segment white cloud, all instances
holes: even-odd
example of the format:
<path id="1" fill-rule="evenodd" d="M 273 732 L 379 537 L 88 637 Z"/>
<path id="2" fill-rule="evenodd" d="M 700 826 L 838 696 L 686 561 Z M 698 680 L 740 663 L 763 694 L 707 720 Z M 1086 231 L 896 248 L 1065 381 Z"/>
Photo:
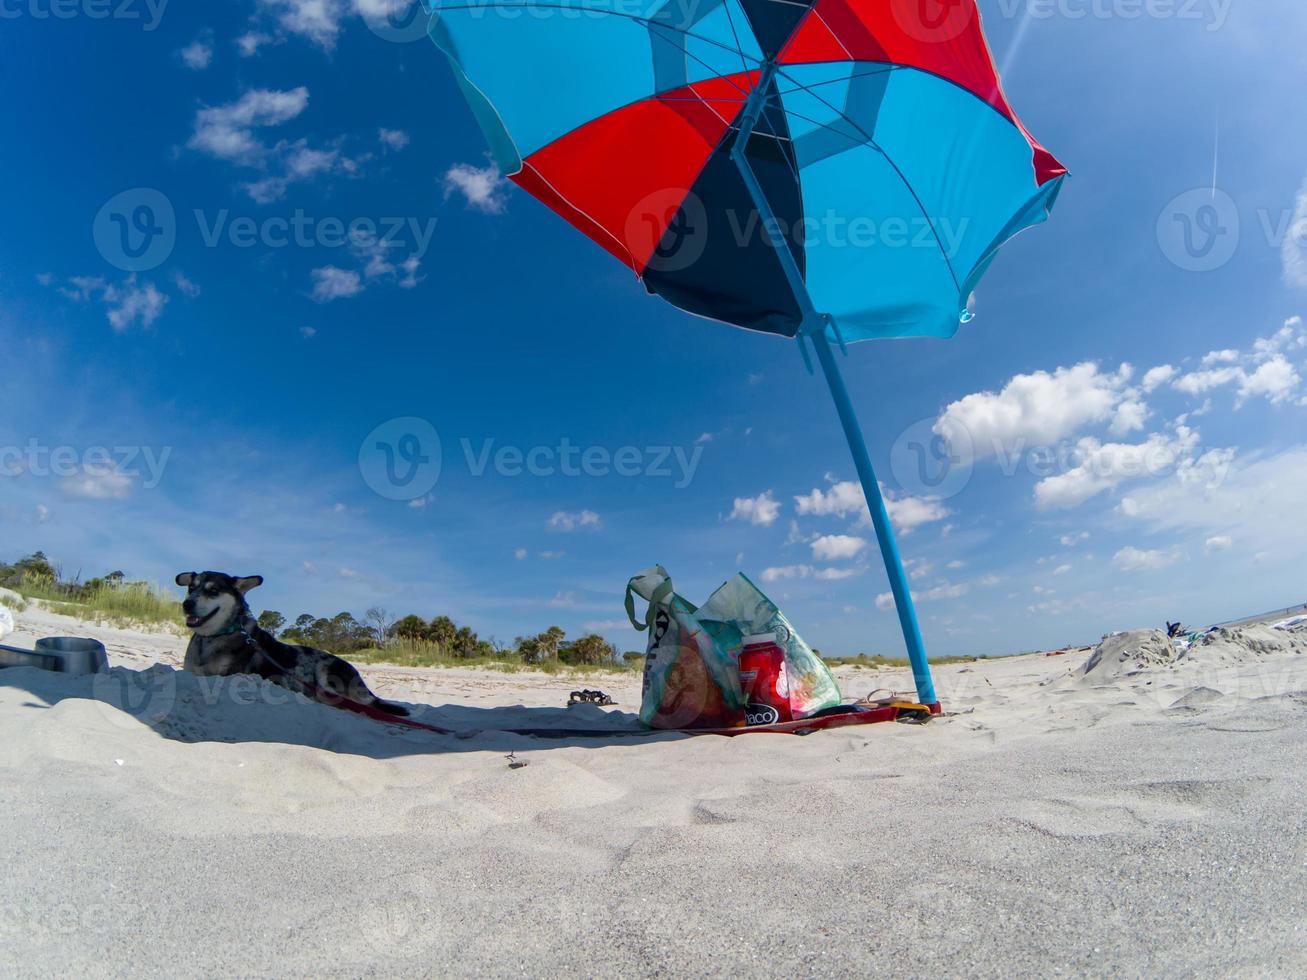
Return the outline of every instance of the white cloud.
<path id="1" fill-rule="evenodd" d="M 188 145 L 193 149 L 227 161 L 249 164 L 256 164 L 267 154 L 267 148 L 253 135 L 256 129 L 281 125 L 299 116 L 308 107 L 309 91 L 305 86 L 286 91 L 262 89 L 249 90 L 235 102 L 199 110 L 196 116 L 193 133 Z"/>
<path id="2" fill-rule="evenodd" d="M 830 562 L 853 559 L 867 548 L 867 541 L 862 538 L 845 535 L 827 535 L 818 538 L 811 543 L 813 560 Z"/>
<path id="3" fill-rule="evenodd" d="M 497 167 L 492 162 L 481 168 L 471 164 L 460 163 L 450 167 L 443 176 L 444 196 L 446 200 L 455 195 L 461 196 L 469 209 L 489 214 L 502 214 L 507 210 L 509 182 L 501 176 Z"/>
<path id="4" fill-rule="evenodd" d="M 1123 402 L 1118 406 L 1109 430 L 1112 435 L 1120 437 L 1135 431 L 1142 431 L 1150 410 L 1139 400 L 1128 400 Z"/>
<path id="5" fill-rule="evenodd" d="M 274 15 L 280 27 L 288 33 L 304 37 L 329 51 L 334 48 L 341 29 L 341 22 L 349 11 L 347 0 L 259 0 L 260 6 Z"/>
<path id="6" fill-rule="evenodd" d="M 1155 367 L 1146 372 L 1141 382 L 1141 386 L 1144 392 L 1150 393 L 1173 379 L 1177 373 L 1177 369 L 1173 366 L 1168 364 Z"/>
<path id="7" fill-rule="evenodd" d="M 553 514 L 547 522 L 546 526 L 548 530 L 567 532 L 588 528 L 596 530 L 602 528 L 602 522 L 598 514 L 588 509 L 573 513 L 560 511 Z"/>
<path id="8" fill-rule="evenodd" d="M 754 498 L 735 498 L 729 520 L 741 520 L 759 526 L 771 526 L 779 517 L 781 506 L 769 490 Z"/>
<path id="9" fill-rule="evenodd" d="M 795 497 L 797 512 L 801 515 L 847 517 L 852 514 L 867 515 L 867 505 L 860 485 L 853 482 L 835 482 L 827 491 L 815 487 L 808 495 Z"/>
<path id="10" fill-rule="evenodd" d="M 303 326 L 298 329 L 301 337 L 307 340 L 313 338 L 317 333 L 317 329 L 311 326 Z"/>
<path id="11" fill-rule="evenodd" d="M 1082 532 L 1071 534 L 1061 536 L 1059 540 L 1061 545 L 1068 548 L 1077 546 L 1081 542 L 1088 540 L 1090 536 L 1089 532 L 1082 531 Z"/>
<path id="12" fill-rule="evenodd" d="M 970 585 L 966 583 L 950 583 L 946 582 L 930 589 L 913 591 L 913 598 L 916 603 L 931 602 L 960 598 L 970 593 Z M 893 611 L 896 607 L 893 593 L 887 592 L 877 595 L 875 602 L 877 609 L 884 611 Z"/>
<path id="13" fill-rule="evenodd" d="M 1072 571 L 1072 565 L 1068 564 L 1062 564 L 1055 569 L 1052 574 L 1055 576 L 1062 576 Z"/>
<path id="14" fill-rule="evenodd" d="M 1119 510 L 1122 515 L 1143 524 L 1152 533 L 1188 533 L 1202 541 L 1209 537 L 1232 537 L 1248 553 L 1266 552 L 1297 561 L 1307 549 L 1307 523 L 1302 518 L 1303 487 L 1307 485 L 1307 445 L 1300 445 L 1272 455 L 1252 454 L 1235 460 L 1231 453 L 1211 461 L 1206 456 L 1178 472 L 1174 480 L 1139 489 L 1122 500 Z"/>
<path id="15" fill-rule="evenodd" d="M 246 58 L 254 56 L 261 47 L 274 42 L 273 37 L 261 32 L 251 31 L 236 38 L 235 43 L 241 56 Z"/>
<path id="16" fill-rule="evenodd" d="M 517 548 L 514 552 L 515 559 L 519 561 L 525 560 L 528 556 L 528 549 L 524 548 Z"/>
<path id="17" fill-rule="evenodd" d="M 197 298 L 201 293 L 200 287 L 191 280 L 182 272 L 176 271 L 173 276 L 174 282 L 180 292 L 188 298 Z"/>
<path id="18" fill-rule="evenodd" d="M 1233 538 L 1227 535 L 1220 535 L 1207 538 L 1204 544 L 1204 551 L 1209 554 L 1221 551 L 1229 550 L 1234 544 Z"/>
<path id="19" fill-rule="evenodd" d="M 121 472 L 113 465 L 100 466 L 86 465 L 80 473 L 62 480 L 60 484 L 62 490 L 70 496 L 93 500 L 123 499 L 130 495 L 134 487 L 134 477 Z"/>
<path id="20" fill-rule="evenodd" d="M 969 436 L 970 450 L 976 460 L 1033 445 L 1048 445 L 1073 434 L 1088 424 L 1106 422 L 1126 395 L 1131 369 L 1125 364 L 1114 374 L 1103 374 L 1096 363 L 1086 362 L 1067 368 L 1059 368 L 1051 374 L 1043 371 L 1013 377 L 1000 392 L 982 392 L 969 395 L 949 405 L 934 426 L 934 432 L 952 440 L 959 429 Z M 954 446 L 954 451 L 963 452 L 968 447 Z"/>
<path id="21" fill-rule="evenodd" d="M 550 600 L 549 605 L 556 608 L 568 608 L 574 606 L 576 602 L 576 594 L 573 592 L 558 592 L 553 599 Z"/>
<path id="22" fill-rule="evenodd" d="M 402 130 L 395 130 L 384 128 L 379 129 L 379 139 L 382 144 L 395 151 L 401 151 L 409 145 L 410 139 L 408 133 Z"/>
<path id="23" fill-rule="evenodd" d="M 1307 287 L 1307 181 L 1306 179 L 1296 199 L 1296 206 L 1292 220 L 1282 245 L 1282 263 L 1285 282 L 1290 286 Z"/>
<path id="24" fill-rule="evenodd" d="M 1211 390 L 1231 383 L 1239 379 L 1242 374 L 1241 370 L 1235 367 L 1225 367 L 1188 373 L 1173 382 L 1173 387 L 1182 392 L 1192 395 L 1199 395 Z"/>
<path id="25" fill-rule="evenodd" d="M 1259 365 L 1252 374 L 1245 374 L 1240 380 L 1239 398 L 1240 402 L 1256 396 L 1264 396 L 1273 404 L 1282 403 L 1290 398 L 1301 383 L 1301 379 L 1293 365 L 1281 355 L 1277 354 L 1269 360 Z"/>
<path id="26" fill-rule="evenodd" d="M 142 327 L 150 327 L 162 314 L 169 299 L 150 282 L 139 283 L 134 273 L 117 284 L 110 283 L 101 277 L 71 277 L 68 286 L 60 287 L 60 293 L 71 300 L 84 303 L 96 298 L 107 307 L 107 318 L 114 331 L 122 332 L 139 323 Z"/>
<path id="27" fill-rule="evenodd" d="M 1273 336 L 1257 339 L 1249 353 L 1243 354 L 1236 350 L 1213 351 L 1203 358 L 1204 369 L 1181 376 L 1172 382 L 1174 389 L 1195 396 L 1229 385 L 1237 386 L 1236 407 L 1240 407 L 1253 397 L 1264 397 L 1274 405 L 1293 399 L 1301 384 L 1301 378 L 1296 368 L 1284 355 L 1307 345 L 1307 337 L 1301 332 L 1302 322 L 1297 317 L 1289 319 Z"/>
<path id="28" fill-rule="evenodd" d="M 770 567 L 763 570 L 760 577 L 764 583 L 772 583 L 782 580 L 811 578 L 822 581 L 833 581 L 846 579 L 861 574 L 861 570 L 854 568 L 837 569 L 833 568 L 818 569 L 806 564 L 777 567 Z"/>
<path id="29" fill-rule="evenodd" d="M 847 517 L 857 514 L 859 526 L 871 526 L 870 515 L 860 484 L 851 481 L 833 482 L 828 489 L 814 488 L 809 494 L 795 497 L 796 508 L 799 515 Z M 943 520 L 951 513 L 937 497 L 894 496 L 883 485 L 881 489 L 889 515 L 894 526 L 900 533 L 906 534 L 923 525 Z"/>
<path id="30" fill-rule="evenodd" d="M 887 510 L 894 528 L 902 535 L 909 534 L 918 527 L 943 520 L 951 514 L 938 497 L 892 496 L 882 487 Z"/>
<path id="31" fill-rule="evenodd" d="M 1156 477 L 1173 471 L 1192 454 L 1197 445 L 1198 433 L 1184 426 L 1177 426 L 1173 435 L 1153 434 L 1145 442 L 1137 444 L 1103 443 L 1092 437 L 1082 438 L 1076 445 L 1074 455 L 1076 465 L 1065 472 L 1044 478 L 1036 484 L 1034 497 L 1037 508 L 1044 510 L 1073 508 L 1100 494 L 1130 480 L 1151 476 Z"/>
<path id="32" fill-rule="evenodd" d="M 313 282 L 312 297 L 316 302 L 323 303 L 355 296 L 363 291 L 362 279 L 358 272 L 339 268 L 334 266 L 329 266 L 311 270 L 311 278 Z"/>
<path id="33" fill-rule="evenodd" d="M 206 33 L 179 51 L 178 55 L 186 67 L 195 71 L 201 71 L 207 69 L 211 64 L 214 52 L 211 35 Z"/>
<path id="34" fill-rule="evenodd" d="M 1167 567 L 1178 560 L 1178 555 L 1157 550 L 1143 550 L 1129 546 L 1119 550 L 1113 557 L 1113 565 L 1124 571 L 1138 571 L 1155 570 Z"/>

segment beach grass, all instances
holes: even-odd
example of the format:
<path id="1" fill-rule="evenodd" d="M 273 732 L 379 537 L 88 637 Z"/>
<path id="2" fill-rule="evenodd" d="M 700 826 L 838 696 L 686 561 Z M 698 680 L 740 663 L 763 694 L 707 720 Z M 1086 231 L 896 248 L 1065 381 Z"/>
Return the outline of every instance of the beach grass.
<path id="1" fill-rule="evenodd" d="M 841 666 L 870 669 L 891 668 L 910 668 L 910 662 L 907 658 L 860 654 L 852 657 L 822 657 L 827 665 L 833 667 Z M 929 661 L 932 666 L 969 663 L 986 658 L 973 656 L 946 656 L 944 657 L 930 657 Z"/>
<path id="2" fill-rule="evenodd" d="M 382 646 L 375 646 L 354 651 L 348 655 L 350 660 L 365 663 L 379 663 L 409 667 L 472 667 L 507 673 L 530 671 L 553 675 L 564 674 L 626 674 L 643 670 L 643 659 L 619 662 L 613 661 L 595 664 L 568 663 L 557 659 L 548 659 L 538 662 L 529 662 L 509 651 L 486 657 L 460 657 L 449 653 L 439 644 L 418 640 L 396 639 Z"/>
<path id="3" fill-rule="evenodd" d="M 38 579 L 25 579 L 14 589 L 28 600 L 38 600 L 52 612 L 84 621 L 107 621 L 117 625 L 184 625 L 180 604 L 174 596 L 155 586 L 145 582 L 101 583 L 70 590 L 67 586 Z"/>

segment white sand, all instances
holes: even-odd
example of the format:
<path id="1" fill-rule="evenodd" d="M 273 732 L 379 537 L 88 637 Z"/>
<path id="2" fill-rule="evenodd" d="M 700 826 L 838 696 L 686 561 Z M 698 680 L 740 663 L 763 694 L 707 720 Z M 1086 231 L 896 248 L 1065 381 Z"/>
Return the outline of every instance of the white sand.
<path id="1" fill-rule="evenodd" d="M 17 645 L 54 633 L 94 635 L 108 644 L 114 672 L 75 680 L 29 669 L 0 671 L 0 975 L 206 975 L 769 976 L 1092 974 L 1305 974 L 1307 951 L 1307 636 L 1266 630 L 1217 636 L 1180 658 L 1120 658 L 1121 649 L 1156 643 L 1145 634 L 1114 645 L 1115 667 L 1085 676 L 1088 652 L 940 668 L 936 679 L 951 716 L 923 727 L 888 725 L 810 735 L 553 741 L 487 733 L 458 739 L 399 730 L 301 700 L 246 678 L 203 682 L 177 671 L 184 639 L 74 624 L 33 607 L 18 615 Z M 508 724 L 629 724 L 639 680 L 368 667 L 363 673 L 382 696 L 438 705 L 418 717 L 466 730 Z M 910 686 L 905 671 L 839 671 L 846 695 Z M 616 710 L 558 708 L 576 686 L 601 686 L 620 701 Z M 510 770 L 508 752 L 530 765 Z"/>

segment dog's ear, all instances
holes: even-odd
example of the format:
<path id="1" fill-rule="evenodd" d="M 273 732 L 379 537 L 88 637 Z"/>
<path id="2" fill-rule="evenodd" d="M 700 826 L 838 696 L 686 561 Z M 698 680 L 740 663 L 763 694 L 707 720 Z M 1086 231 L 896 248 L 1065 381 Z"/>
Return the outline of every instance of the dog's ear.
<path id="1" fill-rule="evenodd" d="M 241 594 L 245 594 L 249 591 L 263 584 L 264 580 L 262 576 L 257 575 L 235 579 L 235 585 L 237 589 Z"/>
<path id="2" fill-rule="evenodd" d="M 196 573 L 192 572 L 185 572 L 177 575 L 175 581 L 178 586 L 188 589 L 196 577 Z"/>

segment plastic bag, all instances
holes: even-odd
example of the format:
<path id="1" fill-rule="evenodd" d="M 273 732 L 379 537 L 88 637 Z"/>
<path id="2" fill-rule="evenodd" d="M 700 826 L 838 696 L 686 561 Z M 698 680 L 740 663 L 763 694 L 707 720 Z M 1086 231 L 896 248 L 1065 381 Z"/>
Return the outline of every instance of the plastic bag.
<path id="1" fill-rule="evenodd" d="M 744 636 L 773 633 L 785 654 L 788 695 L 792 716 L 796 719 L 808 717 L 818 711 L 841 704 L 841 691 L 831 671 L 806 643 L 774 602 L 742 573 L 722 585 L 697 612 L 699 619 L 714 636 L 717 646 L 737 663 Z"/>
<path id="2" fill-rule="evenodd" d="M 804 641 L 776 605 L 742 573 L 722 585 L 701 608 L 676 595 L 668 573 L 660 564 L 630 579 L 625 599 L 628 616 L 636 629 L 649 631 L 640 718 L 645 724 L 658 729 L 738 728 L 745 725 L 745 699 L 740 684 L 738 660 L 745 636 L 773 632 L 785 653 L 791 711 L 796 720 L 840 703 L 840 690 L 831 672 Z M 649 601 L 644 623 L 635 618 L 634 595 Z"/>

